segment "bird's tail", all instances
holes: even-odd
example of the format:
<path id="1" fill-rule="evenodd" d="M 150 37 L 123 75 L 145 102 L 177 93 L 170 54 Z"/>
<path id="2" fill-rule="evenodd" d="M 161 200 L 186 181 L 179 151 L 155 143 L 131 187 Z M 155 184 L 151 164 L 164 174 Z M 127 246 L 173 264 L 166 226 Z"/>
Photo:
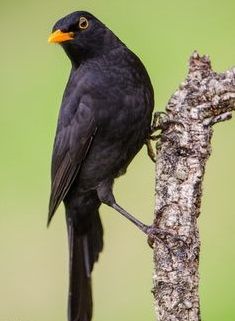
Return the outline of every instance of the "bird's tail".
<path id="1" fill-rule="evenodd" d="M 101 222 L 98 211 L 93 216 L 89 228 L 85 234 L 82 234 L 77 231 L 72 221 L 67 216 L 67 221 L 69 245 L 69 284 L 68 307 L 68 321 L 90 321 L 92 317 L 92 302 L 91 279 L 91 273 L 94 264 L 98 259 L 99 253 L 103 247 L 103 231 Z"/>

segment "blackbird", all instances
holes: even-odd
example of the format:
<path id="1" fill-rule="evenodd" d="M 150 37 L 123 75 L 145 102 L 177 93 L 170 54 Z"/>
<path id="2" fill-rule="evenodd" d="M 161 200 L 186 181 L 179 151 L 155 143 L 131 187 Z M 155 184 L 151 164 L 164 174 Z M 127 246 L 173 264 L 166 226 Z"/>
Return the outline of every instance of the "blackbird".
<path id="1" fill-rule="evenodd" d="M 144 66 L 138 57 L 109 29 L 99 20 L 90 13 L 82 11 L 76 11 L 57 21 L 48 40 L 51 43 L 60 43 L 71 62 L 71 70 L 62 100 L 54 143 L 52 159 L 51 176 L 51 191 L 48 221 L 48 225 L 62 200 L 65 205 L 69 247 L 69 270 L 68 321 L 91 321 L 92 315 L 91 273 L 103 245 L 103 231 L 99 213 L 101 203 L 107 204 L 126 217 L 147 234 L 151 231 L 151 227 L 144 224 L 131 215 L 116 203 L 112 190 L 114 179 L 123 174 L 134 157 L 139 151 L 150 135 L 151 121 L 154 102 L 154 94 L 150 79 Z"/>

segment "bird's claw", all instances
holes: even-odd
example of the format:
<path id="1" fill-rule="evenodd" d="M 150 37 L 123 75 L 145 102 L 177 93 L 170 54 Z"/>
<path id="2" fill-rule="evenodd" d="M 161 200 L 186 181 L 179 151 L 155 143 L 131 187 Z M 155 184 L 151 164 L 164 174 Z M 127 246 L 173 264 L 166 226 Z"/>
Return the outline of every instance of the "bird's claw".
<path id="1" fill-rule="evenodd" d="M 154 135 L 155 132 L 159 130 L 162 130 L 162 128 L 164 120 L 167 116 L 168 115 L 164 112 L 155 112 L 154 114 L 152 123 L 149 136 L 146 141 L 145 143 L 147 147 L 147 151 L 148 155 L 153 162 L 155 163 L 156 161 L 156 153 L 155 153 L 151 144 L 151 141 L 155 141 L 156 143 L 156 149 L 158 148 L 158 144 L 157 142 L 161 137 L 161 135 L 160 134 Z M 162 116 L 163 115 L 165 116 Z"/>
<path id="2" fill-rule="evenodd" d="M 162 131 L 167 130 L 170 125 L 175 124 L 173 125 L 178 125 L 182 127 L 185 127 L 183 123 L 177 120 L 173 119 L 171 119 L 167 113 L 163 112 L 155 112 L 153 118 L 152 124 L 151 126 L 150 137 L 152 140 L 156 140 L 162 135 L 153 135 L 156 131 L 160 130 Z"/>
<path id="3" fill-rule="evenodd" d="M 167 238 L 169 237 L 171 241 L 180 243 L 186 244 L 183 238 L 174 234 L 163 229 L 157 228 L 154 226 L 152 225 L 147 228 L 146 233 L 148 237 L 147 241 L 150 247 L 153 248 L 155 242 L 160 242 L 164 244 L 164 246 L 166 246 L 168 250 L 172 250 L 171 249 L 167 243 Z"/>
<path id="4" fill-rule="evenodd" d="M 156 142 L 156 150 L 158 150 L 161 144 L 160 143 L 161 138 L 163 137 L 163 133 L 158 134 L 154 134 L 159 130 L 163 131 L 167 130 L 170 125 L 175 124 L 173 125 L 178 125 L 184 127 L 183 123 L 179 121 L 171 119 L 170 118 L 167 113 L 163 112 L 155 112 L 154 114 L 150 132 L 150 134 L 145 143 L 147 147 L 147 151 L 148 155 L 153 162 L 156 162 L 156 153 L 155 153 L 151 144 L 151 140 Z"/>
<path id="5" fill-rule="evenodd" d="M 163 124 L 165 119 L 167 116 L 168 115 L 164 112 L 155 112 L 153 116 L 153 119 L 151 127 L 151 132 L 150 137 L 157 131 L 162 129 L 162 124 Z"/>

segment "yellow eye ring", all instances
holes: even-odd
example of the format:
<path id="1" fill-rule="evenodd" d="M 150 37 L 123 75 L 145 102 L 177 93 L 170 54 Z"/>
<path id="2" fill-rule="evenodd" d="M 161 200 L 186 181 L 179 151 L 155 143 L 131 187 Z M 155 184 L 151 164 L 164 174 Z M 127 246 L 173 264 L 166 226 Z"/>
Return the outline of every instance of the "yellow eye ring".
<path id="1" fill-rule="evenodd" d="M 79 22 L 79 28 L 83 30 L 84 30 L 88 28 L 89 24 L 88 20 L 84 17 L 80 17 Z"/>

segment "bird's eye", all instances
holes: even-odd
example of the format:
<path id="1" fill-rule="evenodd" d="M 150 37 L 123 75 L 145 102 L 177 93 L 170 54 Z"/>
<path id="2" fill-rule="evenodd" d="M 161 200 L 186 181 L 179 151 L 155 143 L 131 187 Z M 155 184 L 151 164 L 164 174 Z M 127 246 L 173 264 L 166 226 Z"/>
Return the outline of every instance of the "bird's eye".
<path id="1" fill-rule="evenodd" d="M 84 17 L 81 17 L 79 21 L 79 28 L 83 30 L 88 28 L 89 24 L 88 20 Z"/>

